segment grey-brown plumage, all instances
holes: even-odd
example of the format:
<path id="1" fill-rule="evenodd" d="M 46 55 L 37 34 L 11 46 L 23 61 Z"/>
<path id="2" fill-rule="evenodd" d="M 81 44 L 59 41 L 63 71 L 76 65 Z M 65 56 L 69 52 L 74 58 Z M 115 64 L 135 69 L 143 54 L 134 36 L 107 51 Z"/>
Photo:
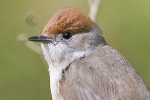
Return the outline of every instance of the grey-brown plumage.
<path id="1" fill-rule="evenodd" d="M 125 58 L 117 51 L 113 48 L 107 45 L 95 49 L 97 50 L 94 52 L 86 57 L 76 61 L 71 64 L 70 65 L 67 70 L 66 69 L 63 73 L 63 78 L 61 82 L 60 83 L 60 93 L 64 98 L 64 100 L 150 100 L 150 94 L 148 88 L 139 75 Z"/>
<path id="2" fill-rule="evenodd" d="M 53 100 L 150 100 L 150 92 L 147 86 L 139 75 L 134 69 L 128 61 L 117 51 L 113 48 L 107 44 L 102 36 L 102 33 L 98 26 L 87 16 L 81 12 L 77 9 L 71 8 L 64 8 L 56 13 L 50 20 L 44 29 L 41 35 L 39 36 L 30 37 L 29 40 L 38 42 L 42 42 L 41 47 L 46 60 L 49 66 L 50 78 L 50 86 Z"/>

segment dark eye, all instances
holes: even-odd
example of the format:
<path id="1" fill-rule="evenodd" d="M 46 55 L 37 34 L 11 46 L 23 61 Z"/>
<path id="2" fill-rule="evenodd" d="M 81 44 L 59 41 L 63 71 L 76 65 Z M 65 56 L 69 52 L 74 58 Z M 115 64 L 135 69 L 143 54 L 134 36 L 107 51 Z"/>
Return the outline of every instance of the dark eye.
<path id="1" fill-rule="evenodd" d="M 64 34 L 63 32 L 63 38 L 66 39 L 70 39 L 72 36 L 73 35 L 69 32 L 65 32 Z"/>

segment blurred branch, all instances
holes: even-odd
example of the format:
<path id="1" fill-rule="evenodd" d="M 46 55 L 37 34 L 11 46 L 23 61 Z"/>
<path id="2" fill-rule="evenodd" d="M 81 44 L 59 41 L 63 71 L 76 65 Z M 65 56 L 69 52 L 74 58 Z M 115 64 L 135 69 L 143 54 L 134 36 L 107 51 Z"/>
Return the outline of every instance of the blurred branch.
<path id="1" fill-rule="evenodd" d="M 33 42 L 31 42 L 27 41 L 27 37 L 28 38 L 26 34 L 19 34 L 17 38 L 17 40 L 24 42 L 24 44 L 35 52 L 39 54 L 41 54 L 41 50 L 40 46 Z"/>
<path id="2" fill-rule="evenodd" d="M 22 41 L 20 42 L 24 42 L 24 44 L 35 52 L 39 54 L 43 53 L 41 51 L 41 50 L 40 46 L 33 42 L 31 42 L 27 41 L 28 37 L 26 34 L 20 34 L 17 36 L 17 40 Z M 29 26 L 33 28 L 36 33 L 37 33 L 37 30 L 36 29 L 38 24 L 36 20 L 35 19 L 35 15 L 34 11 L 29 11 L 25 17 L 25 21 Z"/>
<path id="3" fill-rule="evenodd" d="M 101 0 L 88 0 L 89 6 L 90 6 L 90 10 L 89 15 L 92 20 L 95 21 L 98 11 L 99 5 L 100 7 Z"/>

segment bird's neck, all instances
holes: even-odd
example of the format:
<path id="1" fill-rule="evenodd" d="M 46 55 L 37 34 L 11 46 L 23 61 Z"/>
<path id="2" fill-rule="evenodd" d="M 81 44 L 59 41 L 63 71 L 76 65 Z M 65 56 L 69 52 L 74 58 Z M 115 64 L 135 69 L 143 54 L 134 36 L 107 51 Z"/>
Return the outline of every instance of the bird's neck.
<path id="1" fill-rule="evenodd" d="M 81 58 L 86 56 L 90 54 L 91 52 L 92 54 L 92 50 L 81 51 L 75 52 L 69 51 L 65 51 L 68 50 L 68 47 L 61 44 L 57 44 L 57 46 L 52 44 L 41 44 L 41 47 L 46 60 L 49 66 L 50 82 L 50 86 L 53 100 L 62 100 L 60 96 L 59 95 L 59 90 L 60 82 L 62 79 L 63 75 L 63 71 L 67 69 L 67 68 L 74 60 L 81 59 Z M 60 48 L 62 49 L 59 49 Z"/>

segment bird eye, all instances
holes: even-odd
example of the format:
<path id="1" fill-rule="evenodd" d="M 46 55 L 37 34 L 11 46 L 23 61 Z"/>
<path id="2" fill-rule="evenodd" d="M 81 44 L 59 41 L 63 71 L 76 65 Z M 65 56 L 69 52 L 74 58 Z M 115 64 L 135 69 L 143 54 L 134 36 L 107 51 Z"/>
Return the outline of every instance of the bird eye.
<path id="1" fill-rule="evenodd" d="M 65 32 L 64 34 L 63 32 L 63 37 L 64 39 L 68 39 L 72 37 L 72 34 L 69 32 Z"/>

